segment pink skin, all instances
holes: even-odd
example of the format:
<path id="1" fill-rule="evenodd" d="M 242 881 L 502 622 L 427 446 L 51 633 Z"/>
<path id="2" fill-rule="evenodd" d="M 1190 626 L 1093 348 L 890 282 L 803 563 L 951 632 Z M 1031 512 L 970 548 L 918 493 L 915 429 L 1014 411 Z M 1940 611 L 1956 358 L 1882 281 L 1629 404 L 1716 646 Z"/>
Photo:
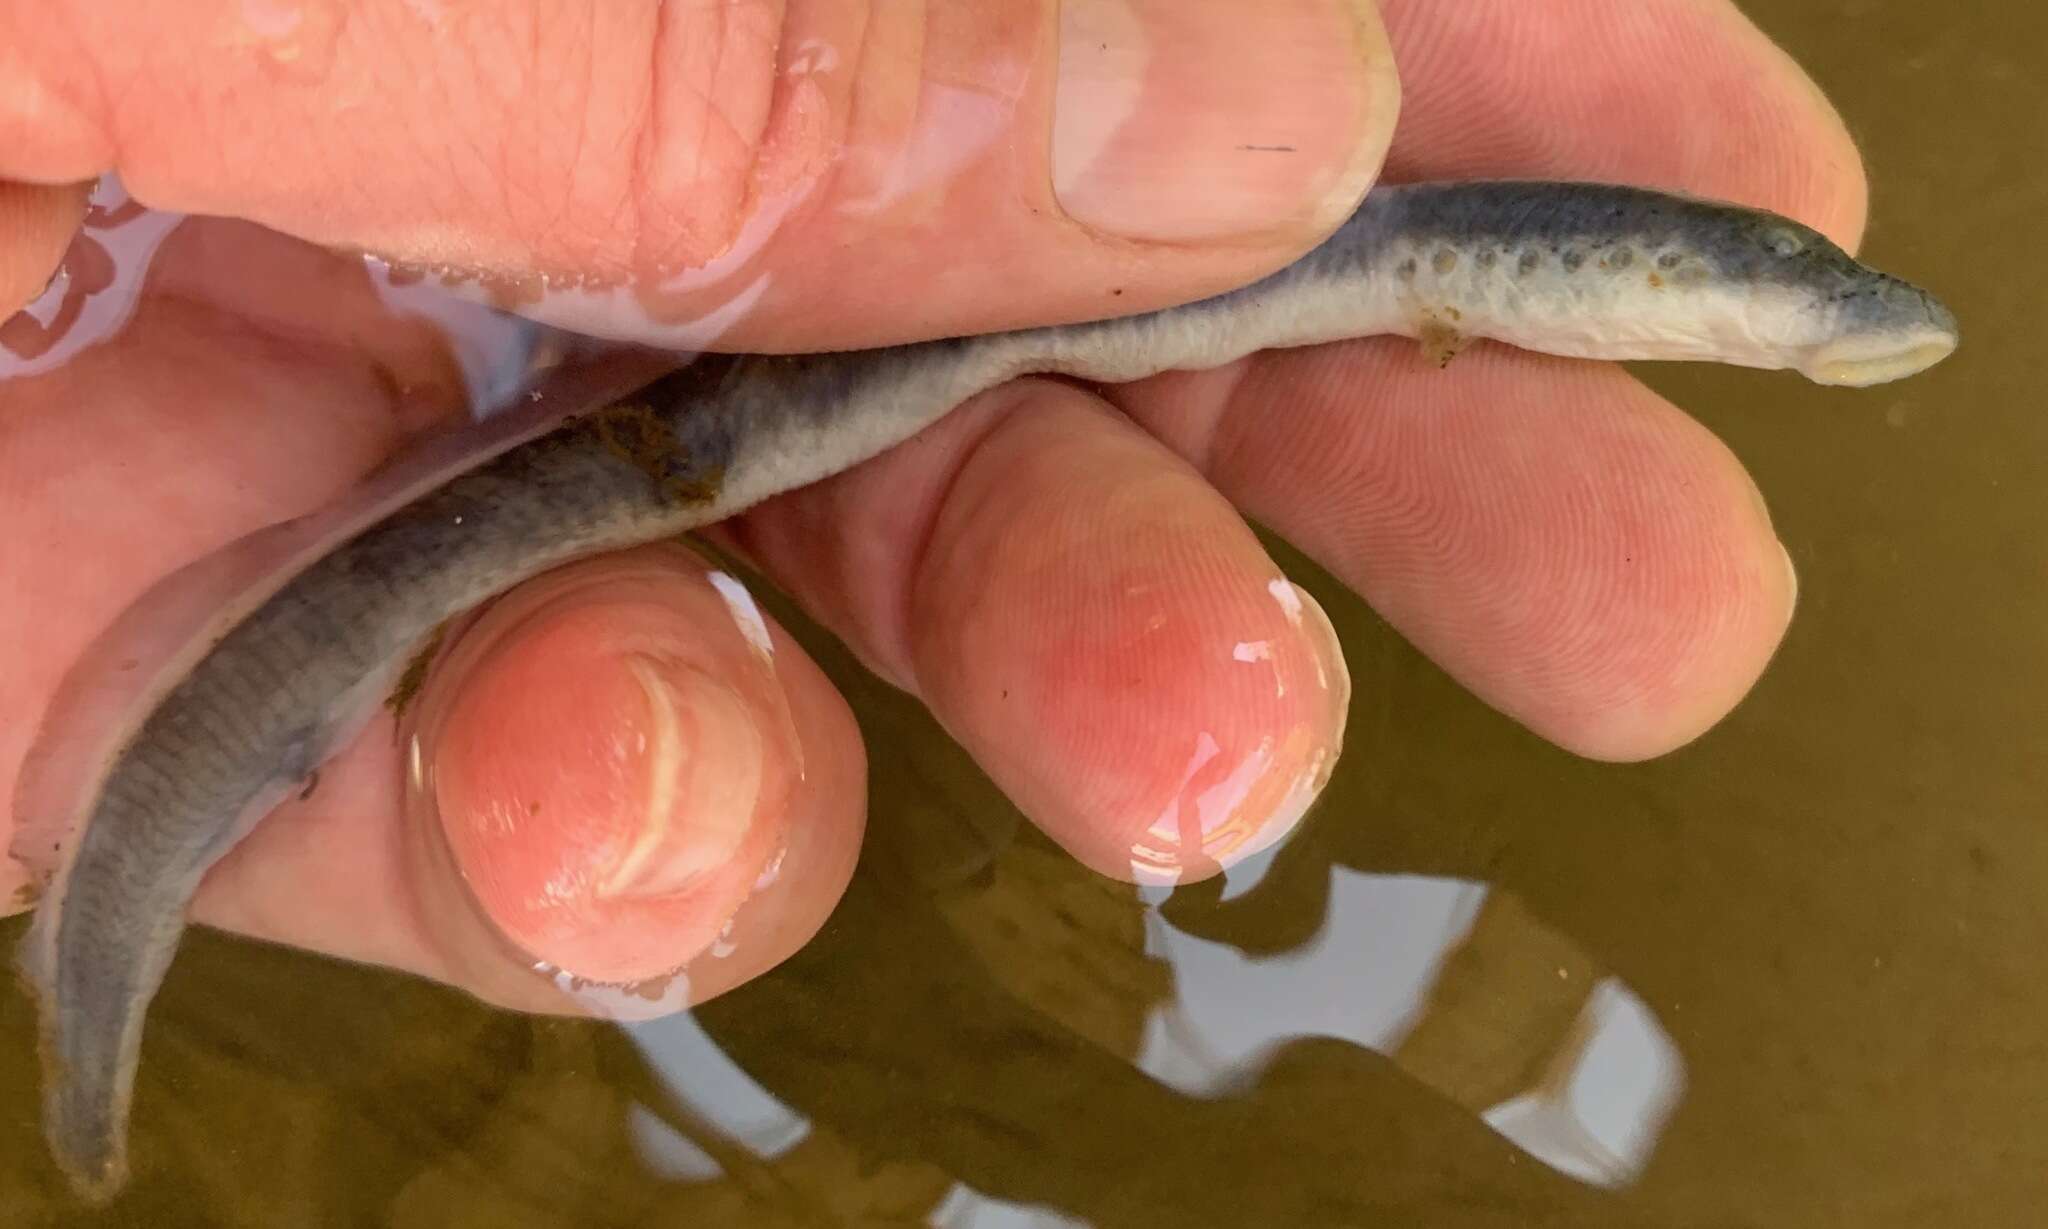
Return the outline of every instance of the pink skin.
<path id="1" fill-rule="evenodd" d="M 84 216 L 87 202 L 83 185 L 45 185 L 0 181 L 0 243 L 0 308 L 8 310 L 37 296 L 43 289 Z"/>
<path id="2" fill-rule="evenodd" d="M 194 2 L 119 28 L 67 30 L 41 7 L 0 3 L 0 176 L 48 184 L 117 167 L 145 201 L 244 216 L 320 241 L 513 273 L 619 274 L 688 265 L 738 239 L 777 190 L 802 199 L 745 258 L 745 276 L 770 285 L 725 340 L 797 349 L 1071 316 L 1187 298 L 1280 264 L 1315 240 L 1381 162 L 1402 178 L 1515 174 L 1635 180 L 1764 204 L 1853 243 L 1863 226 L 1864 186 L 1853 146 L 1810 82 L 1719 0 L 1390 0 L 1383 7 L 1408 88 L 1397 141 L 1383 60 L 1311 75 L 1275 60 L 1271 122 L 1297 153 L 1267 159 L 1263 198 L 1173 220 L 1176 235 L 1110 234 L 1180 198 L 1093 167 L 1057 174 L 1049 83 L 1058 29 L 1049 4 L 960 5 L 922 31 L 852 6 L 792 3 L 779 44 L 750 5 L 713 33 L 632 27 L 624 4 L 545 30 L 507 14 L 442 44 L 405 36 L 401 4 L 362 5 L 329 42 L 311 4 L 301 53 L 264 59 L 207 33 L 247 6 Z M 1779 643 L 1794 584 L 1754 486 L 1716 440 L 1618 371 L 1481 347 L 1439 373 L 1395 343 L 1369 340 L 1089 392 L 1042 380 L 995 391 L 871 464 L 760 508 L 720 531 L 883 674 L 921 697 L 1038 823 L 1088 865 L 1127 877 L 1140 847 L 1191 879 L 1283 832 L 1329 767 L 1342 733 L 1343 664 L 1311 605 L 1291 613 L 1238 509 L 1295 539 L 1482 697 L 1542 735 L 1589 756 L 1641 759 L 1691 740 L 1740 699 Z M 446 695 L 456 733 L 435 755 L 452 855 L 439 861 L 402 840 L 403 746 L 382 719 L 208 878 L 197 911 L 212 924 L 443 978 L 515 1007 L 563 1009 L 525 967 L 535 958 L 624 978 L 682 967 L 699 999 L 766 969 L 813 934 L 845 883 L 859 838 L 865 771 L 852 718 L 812 664 L 775 632 L 776 704 L 753 690 L 755 658 L 722 652 L 697 565 L 637 555 L 585 564 L 583 596 L 488 654 Z M 0 385 L 0 774 L 7 797 L 30 730 L 68 661 L 148 581 L 243 531 L 330 500 L 458 398 L 458 377 L 431 330 L 381 313 L 359 265 L 232 222 L 209 222 L 168 239 L 129 330 L 56 372 Z M 728 750 L 686 766 L 717 813 L 668 816 L 668 870 L 720 849 L 722 871 L 663 877 L 663 901 L 579 898 L 568 926 L 523 902 L 565 867 L 598 883 L 642 830 L 649 764 L 602 765 L 567 730 L 645 734 L 651 709 L 620 638 L 665 643 L 693 665 L 674 694 L 708 696 L 685 743 Z M 919 78 L 998 98 L 994 135 L 936 180 L 913 174 Z M 728 749 L 792 732 L 803 763 L 764 753 L 783 800 L 734 826 Z M 1169 72 L 1106 166 L 1181 162 Z M 767 46 L 789 67 L 799 32 L 842 51 L 837 65 L 771 90 Z M 477 816 L 544 787 L 542 814 L 576 813 L 496 840 Z M 1338 5 L 1303 2 L 1275 21 L 1306 46 L 1348 29 Z M 51 256 L 25 226 L 0 253 L 11 286 L 39 287 Z M 632 109 L 660 39 L 659 125 Z M 730 282 L 654 305 L 685 315 L 734 291 Z M 789 844 L 775 881 L 747 897 L 769 848 Z M 702 954 L 740 898 L 730 957 Z M 540 679 L 552 706 L 489 702 Z M 578 70 L 601 54 L 641 68 L 612 77 Z M 607 581 L 676 593 L 651 605 Z M 131 74 L 145 52 L 182 73 Z"/>

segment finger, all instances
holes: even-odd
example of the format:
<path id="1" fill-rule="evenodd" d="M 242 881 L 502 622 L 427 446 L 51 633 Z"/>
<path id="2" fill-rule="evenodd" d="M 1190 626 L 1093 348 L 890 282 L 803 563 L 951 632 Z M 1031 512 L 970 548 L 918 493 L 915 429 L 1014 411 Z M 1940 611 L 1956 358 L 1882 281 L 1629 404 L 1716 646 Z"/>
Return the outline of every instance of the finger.
<path id="1" fill-rule="evenodd" d="M 1191 471 L 1088 394 L 1055 382 L 1028 381 L 973 401 L 904 448 L 810 490 L 774 501 L 735 524 L 732 537 L 883 673 L 917 693 L 1025 813 L 1086 864 L 1111 875 L 1167 883 L 1201 878 L 1267 846 L 1290 830 L 1330 775 L 1340 743 L 1349 684 L 1333 634 L 1312 602 L 1284 579 L 1235 512 Z"/>
<path id="2" fill-rule="evenodd" d="M 324 769 L 308 795 L 279 809 L 207 877 L 194 916 L 238 931 L 412 971 L 457 985 L 506 1006 L 542 1011 L 653 1012 L 699 1002 L 785 959 L 821 926 L 851 876 L 865 812 L 864 762 L 851 713 L 803 652 L 694 552 L 669 544 L 575 564 L 501 597 L 445 645 L 402 723 L 383 718 Z M 613 994 L 585 982 L 628 987 Z"/>
<path id="3" fill-rule="evenodd" d="M 1239 284 L 1285 261 L 1343 218 L 1378 168 L 1395 115 L 1392 67 L 1370 0 L 1286 0 L 1257 10 L 1258 56 L 1243 56 L 1247 10 L 1226 0 L 1016 0 L 945 6 L 626 3 L 427 8 L 402 0 L 300 6 L 281 21 L 229 0 L 194 0 L 165 9 L 85 10 L 62 24 L 21 2 L 0 10 L 0 175 L 76 178 L 115 168 L 139 198 L 163 208 L 247 217 L 314 240 L 480 277 L 527 311 L 586 329 L 737 350 L 849 346 L 1135 310 Z"/>
<path id="4" fill-rule="evenodd" d="M 1390 181 L 1523 176 L 1622 182 L 1689 192 L 1771 208 L 1798 218 L 1853 249 L 1867 218 L 1864 170 L 1845 126 L 1816 84 L 1729 0 L 1475 0 L 1450 6 L 1427 0 L 1386 0 L 1382 7 L 1405 82 L 1402 122 L 1386 166 Z"/>
<path id="5" fill-rule="evenodd" d="M 10 315 L 39 295 L 57 270 L 66 249 L 85 214 L 90 183 L 48 185 L 0 181 L 0 321 Z"/>
<path id="6" fill-rule="evenodd" d="M 1440 372 L 1423 368 L 1410 347 L 1376 342 L 1311 354 L 1269 354 L 1222 371 L 1168 376 L 1116 391 L 1117 402 L 1197 464 L 1235 503 L 1316 557 L 1471 690 L 1549 739 L 1587 755 L 1634 760 L 1681 746 L 1726 714 L 1760 674 L 1789 620 L 1796 587 L 1759 495 L 1728 450 L 1675 409 L 1617 371 L 1482 347 Z M 1408 176 L 1542 174 L 1644 181 L 1775 208 L 1852 239 L 1862 226 L 1864 186 L 1853 150 L 1814 86 L 1728 5 L 1669 0 L 1647 5 L 1575 0 L 1543 5 L 1389 6 L 1389 19 L 1415 88 L 1394 161 Z M 1432 68 L 1468 58 L 1494 66 L 1486 75 Z M 1682 66 L 1683 71 L 1643 74 L 1646 62 Z M 1573 71 L 1555 71 L 1568 48 Z"/>
<path id="7" fill-rule="evenodd" d="M 1234 502 L 1321 562 L 1463 685 L 1549 740 L 1586 756 L 1627 761 L 1656 755 L 1689 741 L 1721 718 L 1755 682 L 1789 622 L 1796 586 L 1759 494 L 1734 457 L 1708 432 L 1615 368 L 1482 348 L 1441 371 L 1423 365 L 1410 346 L 1369 343 L 1254 358 L 1228 384 L 1219 378 L 1166 380 L 1123 391 L 1120 399 L 1143 421 L 1162 422 L 1190 406 L 1215 406 L 1210 430 L 1179 442 L 1205 459 L 1204 471 Z"/>

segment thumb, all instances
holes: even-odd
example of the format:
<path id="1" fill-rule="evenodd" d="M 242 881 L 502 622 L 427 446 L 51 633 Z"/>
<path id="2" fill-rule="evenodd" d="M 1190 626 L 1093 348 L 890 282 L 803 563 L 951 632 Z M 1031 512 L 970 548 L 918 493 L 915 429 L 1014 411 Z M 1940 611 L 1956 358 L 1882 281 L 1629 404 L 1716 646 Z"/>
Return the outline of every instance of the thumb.
<path id="1" fill-rule="evenodd" d="M 642 1018 L 710 999 L 787 959 L 818 931 L 851 880 L 867 807 L 865 761 L 854 717 L 815 662 L 726 574 L 681 543 L 659 543 L 570 565 L 514 589 L 447 629 L 407 686 L 397 727 L 381 717 L 211 871 L 194 916 L 218 927 L 420 973 L 515 1010 Z"/>
<path id="2" fill-rule="evenodd" d="M 822 921 L 843 888 L 861 826 L 858 795 L 839 790 L 821 807 L 815 793 L 825 782 L 846 785 L 845 760 L 859 758 L 857 737 L 814 711 L 831 692 L 794 646 L 779 636 L 738 583 L 672 542 L 586 561 L 530 581 L 448 632 L 403 722 L 409 878 L 434 946 L 466 985 L 490 987 L 508 955 L 525 982 L 535 961 L 583 982 L 624 986 L 660 978 L 707 950 L 757 970 L 780 960 Z M 679 989 L 686 997 L 706 993 L 701 970 Z M 769 888 L 789 898 L 762 912 Z"/>
<path id="3" fill-rule="evenodd" d="M 1148 309 L 1238 285 L 1288 261 L 1341 220 L 1377 173 L 1396 115 L 1393 64 L 1371 0 L 995 0 L 931 6 L 844 3 L 666 5 L 650 0 L 426 6 L 406 0 L 314 0 L 283 7 L 219 0 L 82 8 L 61 24 L 24 0 L 0 3 L 0 178 L 55 183 L 117 170 L 137 198 L 160 208 L 246 217 L 325 244 L 356 247 L 487 290 L 507 305 L 569 327 L 670 344 L 768 350 L 856 346 Z"/>

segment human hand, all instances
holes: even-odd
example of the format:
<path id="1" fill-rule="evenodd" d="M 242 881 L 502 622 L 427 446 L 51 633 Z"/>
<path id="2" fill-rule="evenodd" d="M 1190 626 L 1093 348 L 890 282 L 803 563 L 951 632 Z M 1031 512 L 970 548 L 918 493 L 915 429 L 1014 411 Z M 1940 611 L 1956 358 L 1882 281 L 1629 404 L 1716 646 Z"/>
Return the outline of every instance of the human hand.
<path id="1" fill-rule="evenodd" d="M 1262 8 L 1251 40 L 1241 6 L 1066 4 L 954 5 L 930 19 L 844 5 L 765 11 L 495 8 L 477 16 L 390 2 L 260 21 L 247 6 L 192 3 L 67 31 L 24 8 L 0 17 L 0 176 L 52 184 L 117 169 L 140 198 L 416 263 L 477 268 L 516 288 L 536 277 L 667 275 L 731 254 L 609 323 L 742 349 L 816 350 L 1143 309 L 1241 283 L 1296 256 L 1338 221 L 1378 168 L 1393 124 L 1391 63 L 1363 5 L 1300 1 Z M 1285 586 L 1240 517 L 1253 516 L 1303 547 L 1481 697 L 1569 750 L 1618 760 L 1659 754 L 1711 726 L 1753 683 L 1790 617 L 1794 584 L 1753 485 L 1716 440 L 1616 369 L 1482 347 L 1439 373 L 1384 339 L 1289 353 L 1092 392 L 1034 379 L 980 397 L 904 448 L 743 516 L 720 532 L 887 678 L 919 696 L 1035 822 L 1105 874 L 1190 879 L 1284 835 L 1334 763 L 1349 688 L 1335 641 L 1305 595 Z M 700 1000 L 773 965 L 816 930 L 850 874 L 863 808 L 862 752 L 847 710 L 793 643 L 775 632 L 776 698 L 764 699 L 700 565 L 669 549 L 586 563 L 504 599 L 545 606 L 463 679 L 430 678 L 420 700 L 469 719 L 435 750 L 450 860 L 421 856 L 400 816 L 401 746 L 382 720 L 212 872 L 195 906 L 201 921 L 424 973 L 523 1008 L 564 1007 L 530 961 L 626 981 L 682 966 Z M 168 239 L 125 332 L 55 371 L 0 384 L 0 497 L 14 530 L 1 571 L 0 789 L 8 793 L 42 706 L 93 633 L 154 578 L 255 527 L 321 506 L 457 400 L 460 380 L 432 328 L 384 313 L 359 264 L 239 223 L 205 221 Z M 1715 0 L 1390 1 L 1383 5 L 1407 92 L 1386 170 L 1396 179 L 1521 175 L 1639 182 L 1766 205 L 1854 244 L 1864 193 L 1854 149 L 1815 89 L 1733 9 Z M 14 188 L 0 292 L 34 294 L 79 207 L 75 190 Z M 538 787 L 574 821 L 505 826 L 503 805 Z M 651 682 L 624 646 L 652 644 L 681 669 Z M 1141 73 L 1127 49 L 1156 9 L 1156 54 Z M 653 746 L 620 770 L 592 748 Z M 729 955 L 700 959 L 736 912 Z M 648 821 L 654 779 L 677 801 Z"/>

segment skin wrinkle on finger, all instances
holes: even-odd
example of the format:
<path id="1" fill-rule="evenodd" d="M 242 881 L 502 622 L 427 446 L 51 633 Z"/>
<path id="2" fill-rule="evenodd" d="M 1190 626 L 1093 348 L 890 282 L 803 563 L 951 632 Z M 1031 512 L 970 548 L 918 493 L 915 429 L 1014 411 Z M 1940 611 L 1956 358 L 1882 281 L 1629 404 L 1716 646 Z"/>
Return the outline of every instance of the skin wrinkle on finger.
<path id="1" fill-rule="evenodd" d="M 665 4 L 658 7 L 647 62 L 647 107 L 634 152 L 630 197 L 640 208 L 635 241 L 637 267 L 657 272 L 703 263 L 726 249 L 737 235 L 780 77 L 774 70 L 783 17 L 779 4 L 741 3 L 697 7 Z M 753 43 L 749 53 L 736 50 L 734 43 Z"/>
<path id="2" fill-rule="evenodd" d="M 1373 604 L 1397 629 L 1482 698 L 1556 743 L 1597 758 L 1635 759 L 1664 752 L 1697 736 L 1746 694 L 1774 650 L 1789 618 L 1791 598 L 1763 502 L 1734 458 L 1709 433 L 1618 371 L 1491 350 L 1466 355 L 1449 371 L 1426 370 L 1406 345 L 1362 342 L 1308 354 L 1260 356 L 1219 424 L 1210 478 L 1237 504 L 1309 553 Z M 1159 391 L 1140 386 L 1119 395 L 1142 422 L 1166 410 Z M 1298 430 L 1279 436 L 1260 427 L 1281 398 L 1301 416 Z"/>

